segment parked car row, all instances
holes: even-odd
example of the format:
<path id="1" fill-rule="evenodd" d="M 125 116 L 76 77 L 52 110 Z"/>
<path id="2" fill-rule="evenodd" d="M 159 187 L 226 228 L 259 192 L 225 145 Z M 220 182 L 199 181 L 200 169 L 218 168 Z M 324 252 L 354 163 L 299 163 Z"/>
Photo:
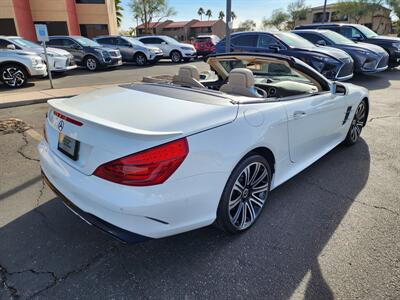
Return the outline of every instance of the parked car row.
<path id="1" fill-rule="evenodd" d="M 374 73 L 383 71 L 390 67 L 400 66 L 400 38 L 380 36 L 363 25 L 353 24 L 314 24 L 301 26 L 290 32 L 240 32 L 231 34 L 231 52 L 279 53 L 285 55 L 295 57 L 305 62 L 329 79 L 341 81 L 347 80 L 353 77 L 354 73 Z M 225 38 L 215 46 L 215 53 L 226 53 Z"/>
<path id="2" fill-rule="evenodd" d="M 49 61 L 49 68 L 51 72 L 66 72 L 81 66 L 91 71 L 95 71 L 102 68 L 117 67 L 123 64 L 123 62 L 133 62 L 140 66 L 157 63 L 161 58 L 169 58 L 172 62 L 177 63 L 184 61 L 188 61 L 197 56 L 196 50 L 193 45 L 181 43 L 167 36 L 148 36 L 137 38 L 122 36 L 102 36 L 96 37 L 92 40 L 81 36 L 50 36 L 47 45 L 47 53 Z M 29 77 L 38 76 L 47 76 L 47 71 L 45 64 L 45 56 L 43 46 L 20 37 L 14 36 L 0 36 L 0 80 L 10 88 L 18 88 L 26 84 Z M 40 67 L 44 66 L 43 71 L 32 70 L 32 65 L 30 60 L 26 62 L 25 56 L 34 57 L 34 61 L 40 61 Z"/>

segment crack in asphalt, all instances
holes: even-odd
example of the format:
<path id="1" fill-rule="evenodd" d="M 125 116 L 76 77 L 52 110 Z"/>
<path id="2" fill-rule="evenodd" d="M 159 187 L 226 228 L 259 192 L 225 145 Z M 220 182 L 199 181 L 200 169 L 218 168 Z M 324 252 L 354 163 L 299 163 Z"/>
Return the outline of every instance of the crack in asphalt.
<path id="1" fill-rule="evenodd" d="M 13 287 L 7 284 L 7 280 L 6 276 L 7 274 L 10 275 L 10 273 L 8 273 L 6 268 L 1 265 L 0 266 L 0 279 L 1 285 L 4 289 L 8 291 L 11 296 L 12 299 L 14 299 L 18 298 L 17 294 L 18 290 Z"/>
<path id="2" fill-rule="evenodd" d="M 400 115 L 385 115 L 387 116 L 383 116 L 373 117 L 368 120 L 368 122 L 373 122 L 371 121 L 379 119 L 394 118 L 400 118 Z"/>
<path id="3" fill-rule="evenodd" d="M 39 160 L 35 158 L 30 157 L 23 152 L 25 148 L 29 145 L 29 141 L 28 140 L 25 132 L 22 132 L 22 138 L 24 142 L 24 143 L 17 151 L 22 157 L 28 160 L 39 162 Z"/>
<path id="4" fill-rule="evenodd" d="M 42 179 L 41 181 L 42 185 L 39 191 L 39 195 L 36 200 L 36 207 L 38 207 L 40 203 L 40 200 L 44 193 L 44 190 L 46 186 L 44 180 Z"/>
<path id="5" fill-rule="evenodd" d="M 333 195 L 337 197 L 342 197 L 350 201 L 355 202 L 360 204 L 371 208 L 384 210 L 397 216 L 400 216 L 400 214 L 397 212 L 391 209 L 387 208 L 383 206 L 379 206 L 366 203 L 352 198 L 346 195 L 336 192 L 330 190 L 324 187 L 317 183 L 307 180 L 305 180 L 305 182 L 316 187 L 322 191 L 326 192 Z"/>
<path id="6" fill-rule="evenodd" d="M 89 262 L 78 267 L 78 268 L 67 273 L 64 276 L 58 277 L 52 272 L 48 272 L 52 274 L 53 274 L 55 279 L 53 283 L 44 288 L 30 296 L 29 295 L 29 299 L 35 298 L 44 292 L 56 286 L 61 282 L 67 279 L 72 275 L 81 273 L 89 268 L 94 264 L 100 261 L 109 254 L 113 253 L 114 252 L 118 249 L 118 245 L 116 244 L 115 244 L 105 251 L 93 257 Z"/>

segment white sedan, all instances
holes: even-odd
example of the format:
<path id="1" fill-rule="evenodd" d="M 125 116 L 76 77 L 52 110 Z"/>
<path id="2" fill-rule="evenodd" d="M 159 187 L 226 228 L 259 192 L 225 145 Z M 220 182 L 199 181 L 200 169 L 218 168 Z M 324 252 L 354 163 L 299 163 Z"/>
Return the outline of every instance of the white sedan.
<path id="1" fill-rule="evenodd" d="M 348 145 L 356 143 L 367 120 L 369 107 L 368 90 L 351 84 L 331 82 L 299 60 L 276 54 L 242 54 L 212 55 L 207 61 L 213 70 L 202 76 L 194 66 L 181 67 L 179 74 L 170 79 L 146 78 L 146 82 L 118 86 L 66 99 L 51 99 L 45 125 L 45 139 L 39 145 L 42 172 L 47 182 L 73 211 L 87 221 L 123 241 L 132 242 L 149 238 L 161 238 L 213 224 L 228 232 L 241 232 L 251 227 L 259 217 L 271 191 L 307 167 L 342 142 Z"/>

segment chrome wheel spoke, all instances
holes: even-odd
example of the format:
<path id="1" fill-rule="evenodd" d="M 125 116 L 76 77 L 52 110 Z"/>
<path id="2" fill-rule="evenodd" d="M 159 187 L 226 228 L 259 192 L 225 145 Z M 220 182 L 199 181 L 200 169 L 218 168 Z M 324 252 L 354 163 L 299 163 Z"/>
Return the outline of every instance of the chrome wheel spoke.
<path id="1" fill-rule="evenodd" d="M 258 185 L 259 184 L 267 177 L 268 173 L 267 169 L 265 168 L 264 167 L 263 173 L 254 181 L 252 185 L 253 187 L 257 187 Z"/>
<path id="2" fill-rule="evenodd" d="M 229 209 L 232 210 L 234 208 L 241 202 L 242 196 L 240 193 L 239 196 L 235 199 L 230 201 L 229 205 Z"/>
<path id="3" fill-rule="evenodd" d="M 254 221 L 256 217 L 256 213 L 252 204 L 250 203 L 252 202 L 247 202 L 249 203 L 246 203 L 247 210 L 249 211 L 249 218 L 250 216 L 249 224 L 253 223 L 253 221 Z"/>
<path id="4" fill-rule="evenodd" d="M 242 212 L 244 204 L 241 201 L 240 204 L 233 218 L 232 219 L 232 223 L 235 224 L 237 224 L 235 223 L 239 220 L 238 219 Z"/>
<path id="5" fill-rule="evenodd" d="M 247 209 L 246 204 L 243 204 L 242 207 L 242 217 L 240 225 L 241 228 L 244 228 L 246 223 L 247 213 Z"/>
<path id="6" fill-rule="evenodd" d="M 252 197 L 250 199 L 251 203 L 252 202 L 261 208 L 264 204 L 264 200 L 256 196 L 252 195 Z"/>

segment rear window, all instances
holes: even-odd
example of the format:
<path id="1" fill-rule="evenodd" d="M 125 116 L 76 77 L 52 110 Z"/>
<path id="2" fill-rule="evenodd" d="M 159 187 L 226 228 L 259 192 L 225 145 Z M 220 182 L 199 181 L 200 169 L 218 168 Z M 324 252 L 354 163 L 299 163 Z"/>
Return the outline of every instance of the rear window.
<path id="1" fill-rule="evenodd" d="M 207 42 L 211 40 L 211 38 L 209 37 L 199 37 L 195 38 L 195 41 L 198 42 Z"/>

